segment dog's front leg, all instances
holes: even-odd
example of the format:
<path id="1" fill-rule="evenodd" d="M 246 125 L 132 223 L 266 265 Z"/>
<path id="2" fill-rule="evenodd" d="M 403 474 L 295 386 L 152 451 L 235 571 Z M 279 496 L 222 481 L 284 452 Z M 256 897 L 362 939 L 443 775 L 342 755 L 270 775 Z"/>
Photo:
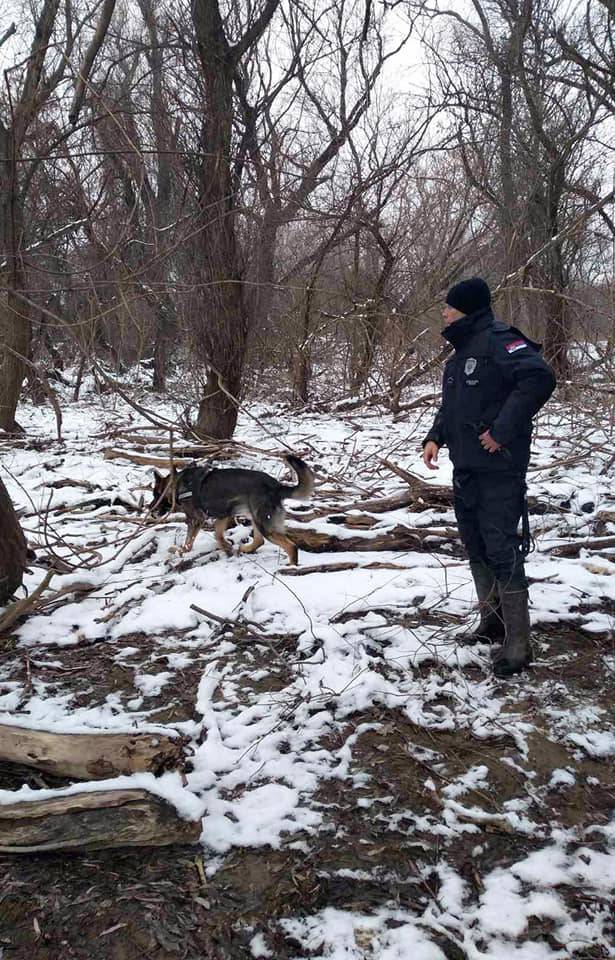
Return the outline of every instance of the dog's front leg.
<path id="1" fill-rule="evenodd" d="M 200 524 L 194 523 L 193 524 L 189 524 L 185 542 L 178 552 L 182 556 L 191 551 L 195 540 L 201 528 Z"/>

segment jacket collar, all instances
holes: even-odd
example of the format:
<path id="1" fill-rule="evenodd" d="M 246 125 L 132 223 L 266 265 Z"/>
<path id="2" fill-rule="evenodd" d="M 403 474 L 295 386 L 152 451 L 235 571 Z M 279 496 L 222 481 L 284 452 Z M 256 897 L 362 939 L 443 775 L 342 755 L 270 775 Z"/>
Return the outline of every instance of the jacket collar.
<path id="1" fill-rule="evenodd" d="M 493 325 L 495 321 L 491 308 L 487 307 L 468 315 L 462 317 L 446 327 L 442 331 L 442 336 L 453 345 L 456 350 L 463 348 L 471 339 L 474 335 Z"/>

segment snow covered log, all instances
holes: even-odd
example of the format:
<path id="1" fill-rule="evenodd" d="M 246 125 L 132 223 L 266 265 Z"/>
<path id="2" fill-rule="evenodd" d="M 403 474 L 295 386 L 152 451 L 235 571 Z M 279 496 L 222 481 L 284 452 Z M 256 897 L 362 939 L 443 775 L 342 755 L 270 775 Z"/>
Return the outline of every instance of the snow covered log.
<path id="1" fill-rule="evenodd" d="M 193 844 L 198 842 L 201 832 L 201 820 L 181 820 L 176 809 L 166 801 L 141 789 L 109 789 L 98 791 L 84 792 L 0 805 L 0 853 L 29 853 L 68 849 L 84 851 L 131 846 L 161 846 L 179 843 Z"/>
<path id="2" fill-rule="evenodd" d="M 182 737 L 172 738 L 151 733 L 133 734 L 116 734 L 92 733 L 59 734 L 17 726 L 0 724 L 0 760 L 29 766 L 56 776 L 87 780 L 107 779 L 115 776 L 147 771 L 158 774 L 168 769 L 182 768 L 184 763 L 183 748 L 185 741 Z"/>
<path id="3" fill-rule="evenodd" d="M 286 533 L 290 540 L 301 549 L 310 552 L 371 551 L 420 551 L 426 549 L 426 543 L 445 540 L 458 540 L 458 534 L 456 530 L 446 528 L 430 529 L 410 528 L 397 524 L 393 529 L 386 529 L 374 536 L 337 536 L 309 528 L 287 527 Z"/>
<path id="4" fill-rule="evenodd" d="M 423 479 L 384 458 L 381 463 L 406 482 L 409 488 L 407 495 L 409 504 L 416 510 L 419 504 L 423 504 L 425 508 L 434 507 L 453 507 L 454 495 L 452 486 L 436 484 Z M 528 508 L 530 513 L 538 515 L 565 512 L 569 510 L 569 506 L 554 501 L 542 500 L 534 496 L 528 496 Z M 367 503 L 358 503 L 351 506 L 376 512 L 375 501 L 370 508 Z M 395 508 L 404 506 L 403 499 L 403 494 L 390 499 L 399 501 Z M 383 505 L 388 502 L 382 501 Z"/>
<path id="5" fill-rule="evenodd" d="M 556 546 L 552 550 L 552 555 L 558 557 L 578 557 L 582 549 L 599 552 L 606 549 L 612 549 L 615 545 L 615 537 L 611 536 L 609 537 L 604 537 L 584 539 L 580 539 Z"/>

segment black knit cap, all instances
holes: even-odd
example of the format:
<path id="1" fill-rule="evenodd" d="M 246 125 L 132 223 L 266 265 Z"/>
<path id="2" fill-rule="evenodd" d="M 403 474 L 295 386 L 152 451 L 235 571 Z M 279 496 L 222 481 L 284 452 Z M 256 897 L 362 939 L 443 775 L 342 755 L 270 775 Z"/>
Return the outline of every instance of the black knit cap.
<path id="1" fill-rule="evenodd" d="M 482 278 L 474 277 L 457 283 L 449 289 L 446 299 L 446 303 L 466 315 L 472 314 L 489 306 L 491 302 L 491 292 L 486 282 Z"/>

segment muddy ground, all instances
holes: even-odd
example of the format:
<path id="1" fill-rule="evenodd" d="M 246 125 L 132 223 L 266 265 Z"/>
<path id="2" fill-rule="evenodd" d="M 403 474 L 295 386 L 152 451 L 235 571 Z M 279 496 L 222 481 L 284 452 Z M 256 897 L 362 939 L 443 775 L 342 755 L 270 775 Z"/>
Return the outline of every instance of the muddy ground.
<path id="1" fill-rule="evenodd" d="M 437 867 L 443 858 L 467 881 L 474 897 L 480 898 L 483 877 L 493 869 L 513 864 L 545 842 L 513 830 L 497 817 L 505 801 L 531 796 L 530 814 L 537 825 L 588 828 L 607 823 L 615 805 L 615 775 L 611 763 L 592 758 L 549 733 L 541 719 L 551 707 L 573 710 L 587 702 L 613 709 L 613 674 L 604 668 L 605 656 L 614 654 L 613 635 L 591 636 L 571 627 L 537 628 L 541 653 L 538 664 L 521 679 L 501 683 L 509 705 L 535 725 L 525 757 L 504 729 L 500 738 L 479 741 L 467 730 L 438 732 L 413 725 L 402 712 L 376 709 L 348 718 L 338 734 L 342 743 L 360 723 L 378 726 L 361 734 L 354 746 L 351 772 L 365 775 L 353 789 L 345 780 L 326 779 L 312 803 L 324 813 L 325 829 L 308 837 L 291 836 L 281 849 L 234 849 L 211 879 L 206 877 L 207 847 L 117 850 L 84 854 L 0 856 L 0 957 L 4 960 L 99 960 L 174 960 L 178 958 L 228 960 L 253 957 L 249 944 L 256 930 L 262 932 L 270 955 L 280 960 L 318 955 L 292 940 L 277 923 L 280 918 L 314 913 L 327 906 L 368 913 L 382 905 L 405 907 L 418 915 L 438 900 L 440 883 Z M 130 686 L 130 670 L 116 665 L 108 642 L 78 649 L 54 649 L 54 667 L 36 668 L 48 683 L 61 674 L 64 689 L 72 687 L 91 703 Z M 480 808 L 488 815 L 481 831 L 447 838 L 435 836 L 426 825 L 441 814 L 440 790 L 476 763 L 487 765 L 489 787 L 466 795 L 463 802 Z M 198 661 L 179 674 L 163 696 L 169 707 L 158 717 L 166 723 L 191 718 L 200 675 Z M 23 767 L 5 765 L 0 771 L 0 788 L 56 786 L 62 782 Z M 609 907 L 600 897 L 568 886 L 559 892 L 574 915 L 588 917 Z M 551 921 L 538 920 L 526 930 L 526 939 L 546 942 L 553 950 L 562 949 Z M 462 960 L 467 955 L 451 934 L 428 933 L 449 960 Z M 604 944 L 575 945 L 567 955 L 582 960 L 615 956 Z M 549 784 L 554 769 L 575 769 L 576 783 L 563 789 Z M 602 849 L 602 834 L 585 835 L 584 841 Z M 286 679 L 272 671 L 267 681 L 273 690 Z M 245 650 L 256 668 L 263 652 Z M 421 667 L 427 681 L 434 667 Z M 146 651 L 148 638 L 137 638 Z M 469 677 L 481 667 L 466 668 Z M 367 945 L 364 957 L 374 956 Z"/>

